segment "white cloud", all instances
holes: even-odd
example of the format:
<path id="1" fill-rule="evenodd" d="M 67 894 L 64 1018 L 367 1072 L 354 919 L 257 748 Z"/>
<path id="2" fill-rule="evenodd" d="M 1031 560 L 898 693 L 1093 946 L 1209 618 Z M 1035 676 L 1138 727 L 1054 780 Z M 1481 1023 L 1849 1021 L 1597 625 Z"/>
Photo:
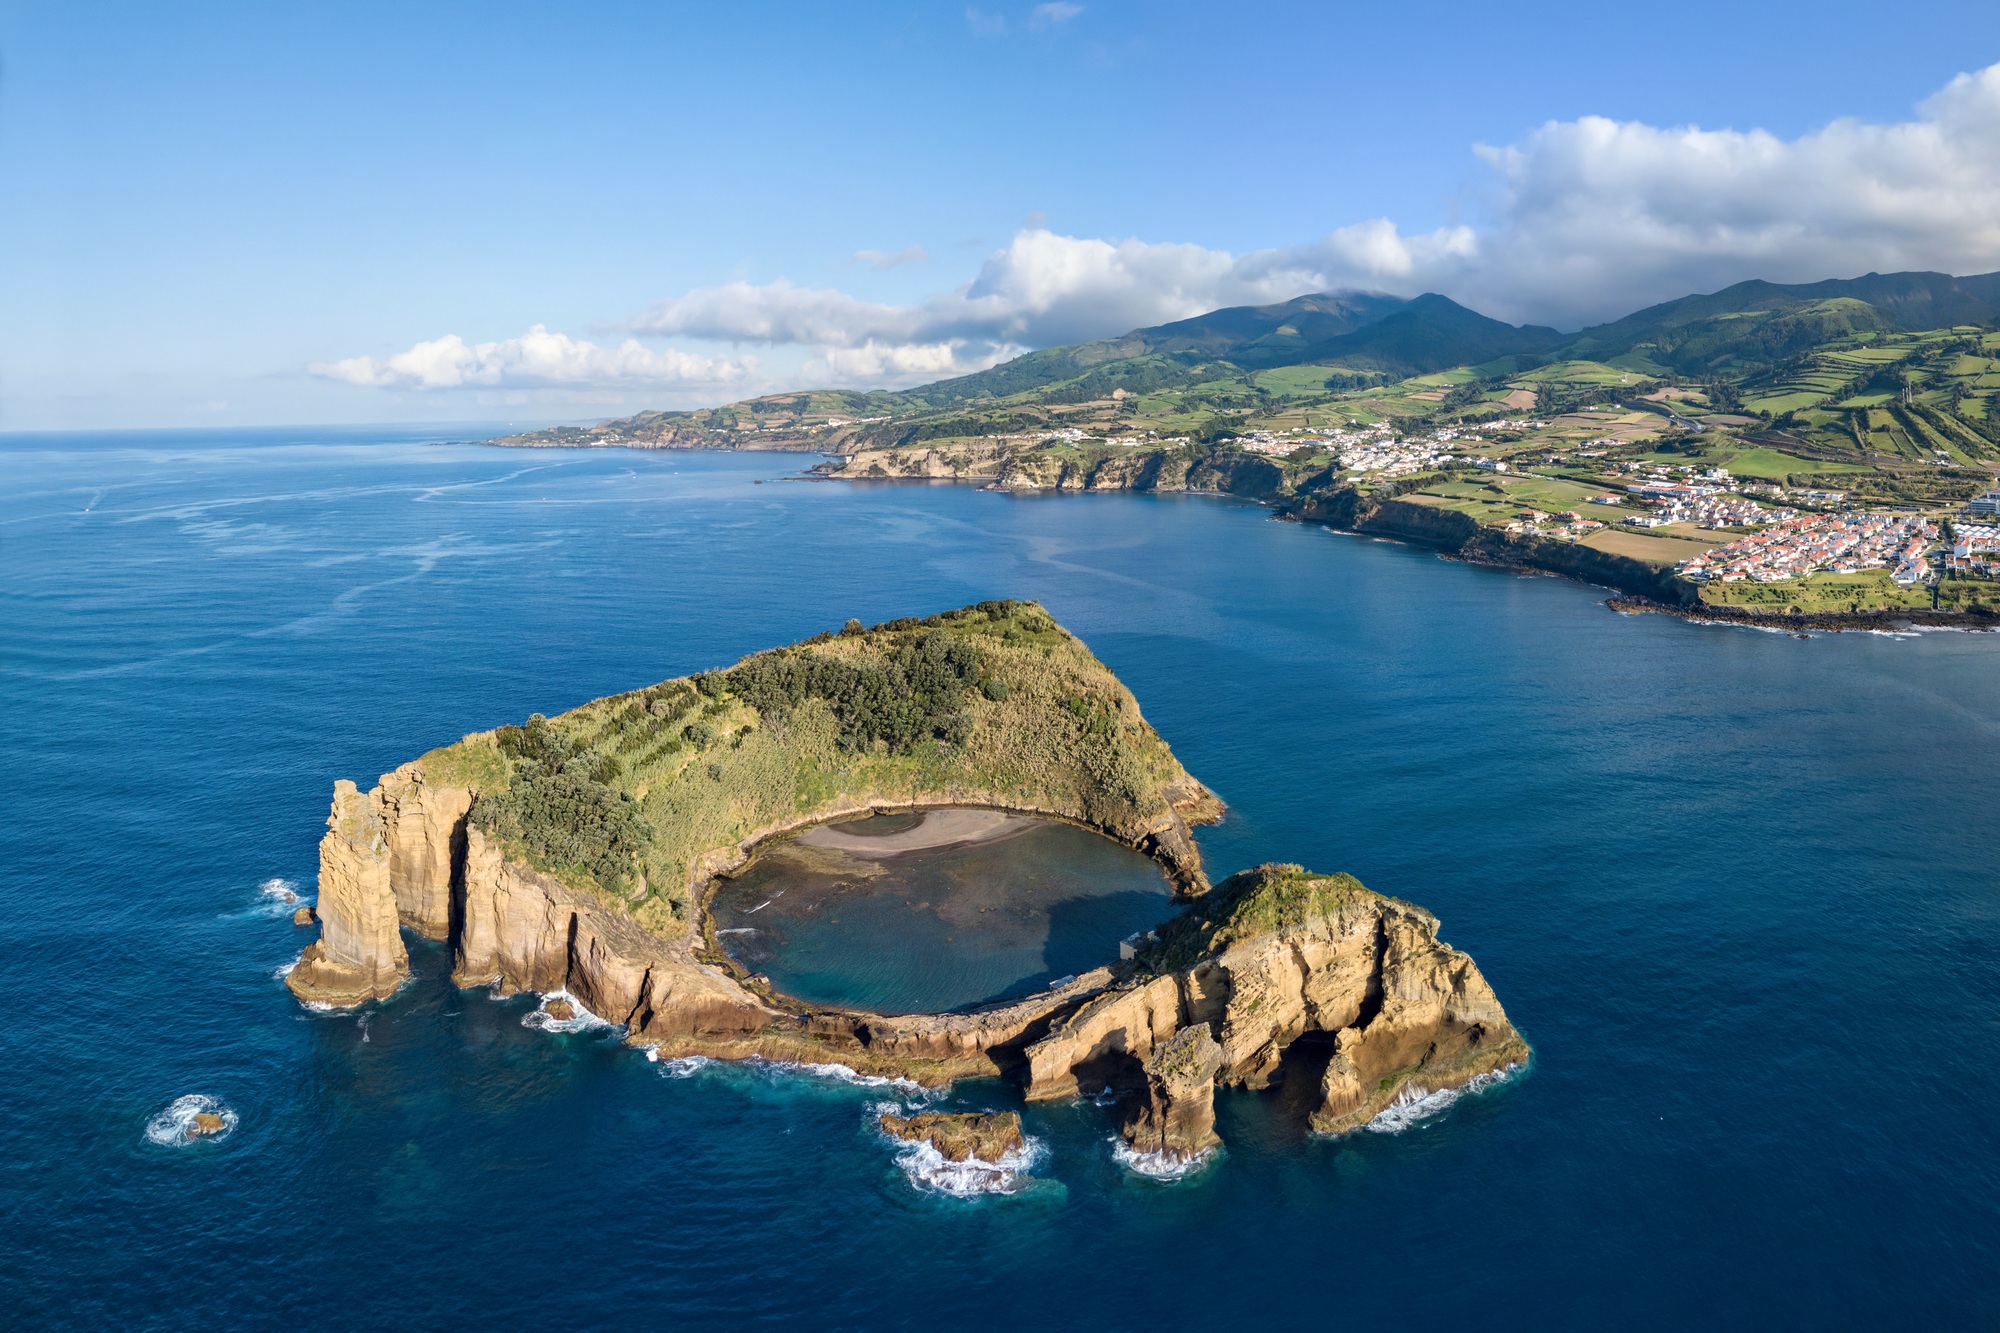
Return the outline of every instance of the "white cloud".
<path id="1" fill-rule="evenodd" d="M 658 304 L 631 325 L 633 333 L 661 336 L 681 336 L 728 342 L 854 346 L 874 336 L 901 343 L 913 340 L 923 319 L 913 308 L 868 303 L 833 289 L 800 288 L 782 279 L 762 285 L 739 281 L 697 290 Z"/>
<path id="2" fill-rule="evenodd" d="M 1007 31 L 1007 24 L 1004 16 L 997 14 L 989 14 L 974 7 L 967 7 L 964 13 L 967 24 L 975 35 L 981 37 L 995 37 L 1004 35 Z"/>
<path id="3" fill-rule="evenodd" d="M 622 385 L 725 385 L 741 380 L 750 368 L 746 363 L 685 353 L 674 349 L 655 352 L 632 338 L 612 349 L 553 332 L 538 324 L 518 338 L 470 345 L 455 334 L 416 344 L 407 350 L 382 359 L 362 356 L 308 366 L 311 374 L 366 387 L 421 389 L 555 387 Z"/>
<path id="4" fill-rule="evenodd" d="M 1038 4 L 1032 10 L 1030 22 L 1036 26 L 1051 26 L 1063 24 L 1075 18 L 1083 12 L 1083 6 L 1072 3 L 1063 3 L 1059 2 Z"/>
<path id="5" fill-rule="evenodd" d="M 1306 243 L 1239 254 L 1194 244 L 1057 235 L 1037 218 L 986 259 L 970 282 L 910 305 L 870 302 L 833 288 L 739 282 L 694 290 L 658 303 L 627 326 L 633 335 L 799 348 L 796 382 L 905 384 L 975 369 L 1023 349 L 1098 338 L 1228 305 L 1278 302 L 1310 291 L 1361 288 L 1411 295 L 1435 289 L 1498 317 L 1577 327 L 1657 301 L 1754 277 L 1798 281 L 1918 268 L 1967 273 L 2000 269 L 2000 65 L 1956 78 L 1905 122 L 1879 125 L 1844 119 L 1790 141 L 1762 131 L 1666 128 L 1594 117 L 1545 124 L 1508 147 L 1474 149 L 1492 173 L 1478 221 L 1408 234 L 1387 217 L 1350 224 Z M 451 336 L 380 361 L 364 356 L 313 369 L 334 378 L 379 385 L 642 383 L 721 386 L 742 379 L 744 363 L 674 351 L 652 352 L 634 339 L 609 350 L 537 328 L 524 338 L 472 347 Z M 885 268 L 923 256 L 915 246 L 896 255 L 862 250 L 851 260 Z"/>
<path id="6" fill-rule="evenodd" d="M 1794 282 L 1912 268 L 1966 273 L 2000 268 L 2000 64 L 1955 80 L 1920 106 L 1917 120 L 1882 126 L 1844 119 L 1790 141 L 1762 131 L 1668 129 L 1595 117 L 1546 124 L 1512 147 L 1478 149 L 1497 175 L 1496 223 L 1482 239 L 1479 262 L 1460 279 L 1467 296 L 1498 308 L 1572 322 L 1615 314 L 1648 302 L 1753 277 Z"/>
<path id="7" fill-rule="evenodd" d="M 1879 126 L 1845 119 L 1790 141 L 1763 131 L 1663 128 L 1596 117 L 1546 124 L 1509 147 L 1475 149 L 1493 173 L 1481 223 L 1408 234 L 1386 217 L 1345 226 L 1304 244 L 1236 254 L 1189 244 L 1068 237 L 1031 224 L 987 260 L 972 282 L 910 307 L 868 304 L 836 291 L 777 283 L 702 289 L 655 306 L 637 329 L 743 341 L 854 347 L 873 339 L 902 343 L 981 339 L 1035 346 L 1106 336 L 1225 305 L 1277 301 L 1315 290 L 1356 287 L 1410 294 L 1437 289 L 1495 315 L 1576 327 L 1664 299 L 1753 277 L 1794 282 L 1920 267 L 1962 273 L 2000 269 L 2000 65 L 1956 78 L 1906 122 Z"/>
<path id="8" fill-rule="evenodd" d="M 950 343 L 882 344 L 871 340 L 855 348 L 828 347 L 819 358 L 817 365 L 823 365 L 832 382 L 843 384 L 887 380 L 927 380 L 983 368 L 990 360 L 961 361 L 958 356 L 959 344 Z M 808 362 L 808 370 L 817 369 L 815 363 Z"/>
<path id="9" fill-rule="evenodd" d="M 876 249 L 857 250 L 848 260 L 848 264 L 864 264 L 877 270 L 886 270 L 908 264 L 928 262 L 930 257 L 921 245 L 913 244 L 899 251 L 889 252 Z"/>
<path id="10" fill-rule="evenodd" d="M 1025 229 L 985 261 L 976 279 L 915 307 L 864 302 L 832 288 L 801 288 L 782 280 L 764 284 L 735 283 L 703 289 L 657 304 L 631 326 L 635 333 L 724 341 L 854 348 L 872 342 L 891 344 L 970 342 L 1040 346 L 1087 339 L 1198 314 L 1225 305 L 1276 301 L 1323 287 L 1395 284 L 1471 251 L 1473 234 L 1463 226 L 1405 238 L 1384 220 L 1341 229 L 1307 246 L 1236 255 L 1191 244 L 1069 237 L 1043 229 Z"/>

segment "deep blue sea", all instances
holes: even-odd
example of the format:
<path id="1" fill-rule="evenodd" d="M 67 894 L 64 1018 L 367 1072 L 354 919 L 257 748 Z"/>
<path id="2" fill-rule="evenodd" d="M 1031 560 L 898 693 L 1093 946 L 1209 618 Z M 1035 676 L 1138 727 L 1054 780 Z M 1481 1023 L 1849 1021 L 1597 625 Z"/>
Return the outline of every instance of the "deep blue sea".
<path id="1" fill-rule="evenodd" d="M 1212 497 L 1014 497 L 955 486 L 791 482 L 799 457 L 491 450 L 406 431 L 0 437 L 0 725 L 7 782 L 0 831 L 0 1310 L 8 1326 L 343 1329 L 796 1326 L 833 1328 L 1992 1327 L 2000 1307 L 2000 636 L 1775 635 L 1610 613 L 1594 588 L 1449 563 L 1423 550 L 1272 521 L 1261 509 Z M 1200 838 L 1215 875 L 1270 858 L 1341 870 L 1431 908 L 1480 965 L 1538 1054 L 1528 1074 L 1401 1133 L 1310 1140 L 1296 1094 L 1220 1095 L 1223 1158 L 1196 1178 L 1160 1185 L 1117 1165 L 1111 1110 L 1087 1104 L 1026 1109 L 1043 1154 L 1023 1194 L 963 1200 L 918 1191 L 868 1124 L 893 1091 L 775 1068 L 668 1069 L 599 1032 L 524 1027 L 533 1000 L 453 990 L 436 947 L 415 947 L 416 982 L 360 1015 L 308 1015 L 275 978 L 303 941 L 262 887 L 283 880 L 309 896 L 332 780 L 374 776 L 438 743 L 841 625 L 930 612 L 988 597 L 1040 598 L 1130 684 L 1151 720 L 1231 810 Z M 147 1124 L 188 1094 L 211 1096 L 237 1119 L 220 1141 L 162 1147 Z M 1017 1094 L 995 1082 L 962 1084 L 945 1106 L 1012 1108 Z"/>

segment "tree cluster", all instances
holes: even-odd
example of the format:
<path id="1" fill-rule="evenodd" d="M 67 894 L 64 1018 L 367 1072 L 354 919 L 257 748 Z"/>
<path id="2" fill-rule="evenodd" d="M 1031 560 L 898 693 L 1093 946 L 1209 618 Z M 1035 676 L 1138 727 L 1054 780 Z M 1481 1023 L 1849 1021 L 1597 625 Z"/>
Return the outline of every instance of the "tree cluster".
<path id="1" fill-rule="evenodd" d="M 759 655 L 722 674 L 729 689 L 767 717 L 781 717 L 810 697 L 824 700 L 839 725 L 838 744 L 848 751 L 867 749 L 880 739 L 891 753 L 904 753 L 933 736 L 962 744 L 968 723 L 960 711 L 968 689 L 981 681 L 983 662 L 977 648 L 957 635 L 934 630 L 895 646 L 881 662 L 850 663 L 823 654 L 793 650 Z"/>
<path id="2" fill-rule="evenodd" d="M 652 835 L 630 796 L 610 785 L 617 769 L 610 759 L 560 736 L 539 713 L 523 727 L 502 727 L 496 736 L 500 748 L 512 761 L 512 781 L 505 791 L 481 795 L 471 811 L 472 821 L 484 830 L 525 846 L 532 859 L 544 868 L 573 867 L 589 872 L 607 891 L 622 894 Z"/>

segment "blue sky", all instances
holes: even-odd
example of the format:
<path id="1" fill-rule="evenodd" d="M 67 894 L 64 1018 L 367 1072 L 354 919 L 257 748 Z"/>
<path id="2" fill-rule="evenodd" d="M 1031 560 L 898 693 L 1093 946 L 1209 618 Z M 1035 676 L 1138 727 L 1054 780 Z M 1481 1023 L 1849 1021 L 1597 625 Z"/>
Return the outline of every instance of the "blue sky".
<path id="1" fill-rule="evenodd" d="M 1572 326 L 1748 275 L 1800 280 L 1895 267 L 2000 270 L 2000 69 L 2000 5 L 1498 6 L 1487 4 L 571 4 L 121 5 L 69 2 L 0 5 L 0 141 L 8 279 L 0 338 L 0 429 L 491 418 L 582 419 L 813 383 L 895 386 L 975 367 L 1024 349 L 1232 303 L 1339 285 L 1448 293 L 1499 316 Z"/>

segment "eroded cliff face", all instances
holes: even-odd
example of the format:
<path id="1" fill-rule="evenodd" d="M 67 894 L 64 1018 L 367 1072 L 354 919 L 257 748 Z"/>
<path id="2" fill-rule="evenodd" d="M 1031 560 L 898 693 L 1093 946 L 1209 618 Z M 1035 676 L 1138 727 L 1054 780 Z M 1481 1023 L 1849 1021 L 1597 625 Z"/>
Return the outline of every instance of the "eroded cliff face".
<path id="1" fill-rule="evenodd" d="M 1205 1024 L 1194 1024 L 1182 1029 L 1154 1049 L 1144 1063 L 1145 1085 L 1142 1095 L 1136 1098 L 1123 1130 L 1127 1143 L 1137 1151 L 1183 1163 L 1196 1159 L 1220 1142 L 1214 1127 L 1213 1101 L 1216 1077 L 1224 1055 Z"/>
<path id="2" fill-rule="evenodd" d="M 408 764 L 382 777 L 378 788 L 388 849 L 390 884 L 402 922 L 431 940 L 444 940 L 450 936 L 455 869 L 464 853 L 465 821 L 474 795 L 468 788 L 427 785 L 420 765 Z"/>
<path id="3" fill-rule="evenodd" d="M 939 1084 L 967 1075 L 1018 1075 L 1031 1101 L 1112 1091 L 1127 1097 L 1126 1140 L 1142 1151 L 1188 1159 L 1214 1145 L 1213 1094 L 1216 1084 L 1261 1088 L 1283 1073 L 1286 1048 L 1310 1033 L 1332 1042 L 1312 1125 L 1331 1134 L 1359 1127 L 1402 1096 L 1452 1089 L 1525 1060 L 1529 1052 L 1471 958 L 1437 940 L 1438 920 L 1416 906 L 1369 892 L 1347 876 L 1311 876 L 1297 867 L 1267 866 L 1231 878 L 1160 929 L 1160 942 L 1130 966 L 1098 969 L 1045 992 L 969 1013 L 893 1016 L 808 1007 L 750 984 L 698 953 L 698 933 L 663 940 L 599 897 L 513 860 L 467 818 L 472 792 L 428 784 L 420 765 L 405 765 L 368 794 L 339 782 L 321 849 L 320 936 L 287 979 L 307 1002 L 346 1006 L 391 994 L 409 972 L 399 925 L 451 941 L 459 986 L 492 985 L 499 993 L 560 991 L 660 1054 L 827 1062 Z"/>
<path id="4" fill-rule="evenodd" d="M 588 894 L 571 889 L 553 877 L 509 860 L 477 827 L 467 827 L 462 914 L 453 979 L 460 986 L 493 985 L 502 993 L 566 991 L 595 1015 L 623 1026 L 636 1038 L 651 1032 L 706 1036 L 754 1032 L 781 1016 L 723 972 L 694 958 L 686 941 L 663 941 Z"/>
<path id="5" fill-rule="evenodd" d="M 1281 1071 L 1285 1050 L 1307 1033 L 1333 1034 L 1335 1046 L 1312 1125 L 1333 1134 L 1363 1125 L 1409 1088 L 1436 1093 L 1527 1059 L 1528 1050 L 1470 957 L 1437 940 L 1438 920 L 1418 907 L 1369 892 L 1345 877 L 1313 877 L 1290 867 L 1266 866 L 1218 886 L 1211 921 L 1188 925 L 1183 938 L 1210 946 L 1185 966 L 1105 992 L 1059 1020 L 1025 1051 L 1031 1100 L 1134 1085 L 1142 1076 L 1156 1108 L 1165 1104 L 1147 1063 L 1158 1049 L 1193 1025 L 1213 1034 L 1218 1047 L 1214 1081 L 1252 1088 L 1266 1087 Z M 1157 1115 L 1128 1124 L 1128 1140 L 1157 1128 Z"/>
<path id="6" fill-rule="evenodd" d="M 388 828 L 379 792 L 360 793 L 353 782 L 337 781 L 326 833 L 320 843 L 319 895 L 316 911 L 322 930 L 321 937 L 308 946 L 286 978 L 289 988 L 307 1003 L 345 1007 L 389 996 L 408 974 L 407 952 L 399 934 L 399 914 L 391 884 Z"/>

